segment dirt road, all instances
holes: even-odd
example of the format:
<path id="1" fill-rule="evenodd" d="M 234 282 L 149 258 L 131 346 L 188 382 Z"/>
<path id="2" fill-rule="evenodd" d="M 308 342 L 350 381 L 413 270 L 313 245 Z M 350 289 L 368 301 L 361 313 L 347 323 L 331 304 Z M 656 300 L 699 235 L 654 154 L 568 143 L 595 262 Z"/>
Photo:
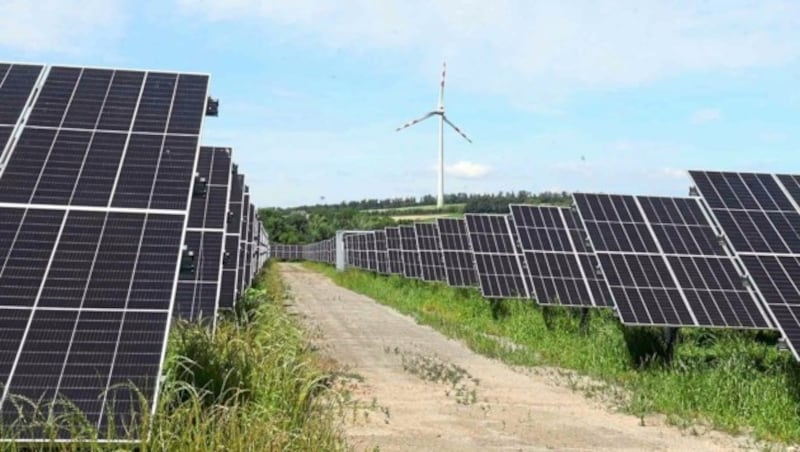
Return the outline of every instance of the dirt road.
<path id="1" fill-rule="evenodd" d="M 346 368 L 353 381 L 351 391 L 364 408 L 347 415 L 346 430 L 349 442 L 357 450 L 433 450 L 437 451 L 496 450 L 723 450 L 740 449 L 748 444 L 744 440 L 713 432 L 695 436 L 664 425 L 642 425 L 639 418 L 610 411 L 545 377 L 518 372 L 502 363 L 475 354 L 465 346 L 370 299 L 339 287 L 326 278 L 292 264 L 282 264 L 281 271 L 294 299 L 292 308 L 315 336 L 322 353 Z"/>

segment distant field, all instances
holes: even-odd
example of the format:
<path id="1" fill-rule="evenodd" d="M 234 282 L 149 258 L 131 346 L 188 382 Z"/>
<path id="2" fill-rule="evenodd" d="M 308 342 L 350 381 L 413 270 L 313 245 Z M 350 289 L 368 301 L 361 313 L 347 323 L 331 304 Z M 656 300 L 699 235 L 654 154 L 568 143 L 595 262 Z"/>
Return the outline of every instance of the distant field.
<path id="1" fill-rule="evenodd" d="M 385 213 L 411 211 L 436 211 L 438 210 L 436 205 L 432 204 L 432 205 L 411 206 L 405 207 L 396 208 L 374 209 L 366 209 L 365 212 Z M 442 210 L 449 211 L 456 211 L 463 212 L 466 203 L 460 203 L 458 204 L 445 204 Z"/>
<path id="2" fill-rule="evenodd" d="M 398 215 L 391 215 L 391 218 L 396 221 L 419 221 L 432 220 L 436 218 L 462 218 L 464 213 L 437 213 L 435 214 L 420 214 Z"/>

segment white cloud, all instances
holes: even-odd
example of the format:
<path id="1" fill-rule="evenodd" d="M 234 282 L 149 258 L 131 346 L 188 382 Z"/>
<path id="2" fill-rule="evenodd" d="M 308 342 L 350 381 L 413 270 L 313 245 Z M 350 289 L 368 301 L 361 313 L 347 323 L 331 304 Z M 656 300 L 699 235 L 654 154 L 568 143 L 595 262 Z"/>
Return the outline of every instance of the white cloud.
<path id="1" fill-rule="evenodd" d="M 315 0 L 296 0 L 289 2 L 270 0 L 179 0 L 182 10 L 212 21 L 266 21 L 280 28 L 287 39 L 307 40 L 334 50 L 378 51 L 400 64 L 417 66 L 432 79 L 437 77 L 435 67 L 444 56 L 452 69 L 448 75 L 461 85 L 484 93 L 499 92 L 540 105 L 564 97 L 576 89 L 604 89 L 648 83 L 669 77 L 691 73 L 722 70 L 727 71 L 782 64 L 797 60 L 800 55 L 800 1 L 782 0 L 753 2 L 746 0 L 714 0 L 706 2 L 663 2 L 658 0 L 558 2 L 523 0 L 443 0 L 435 2 L 424 0 L 341 0 L 334 2 Z"/>
<path id="2" fill-rule="evenodd" d="M 693 112 L 690 118 L 690 122 L 696 125 L 708 123 L 717 121 L 721 119 L 722 115 L 720 110 L 715 108 L 704 108 Z"/>
<path id="3" fill-rule="evenodd" d="M 460 161 L 454 164 L 445 166 L 445 174 L 459 178 L 472 179 L 477 179 L 488 175 L 491 169 L 488 165 L 467 161 Z"/>
<path id="4" fill-rule="evenodd" d="M 660 176 L 662 176 L 671 179 L 685 180 L 688 179 L 688 174 L 686 170 L 673 168 L 669 167 L 665 167 L 660 170 Z"/>
<path id="5" fill-rule="evenodd" d="M 72 53 L 79 53 L 93 47 L 106 44 L 119 37 L 122 22 L 121 3 L 116 0 L 7 0 L 2 2 L 2 14 L 0 14 L 0 46 L 28 52 L 57 51 Z"/>

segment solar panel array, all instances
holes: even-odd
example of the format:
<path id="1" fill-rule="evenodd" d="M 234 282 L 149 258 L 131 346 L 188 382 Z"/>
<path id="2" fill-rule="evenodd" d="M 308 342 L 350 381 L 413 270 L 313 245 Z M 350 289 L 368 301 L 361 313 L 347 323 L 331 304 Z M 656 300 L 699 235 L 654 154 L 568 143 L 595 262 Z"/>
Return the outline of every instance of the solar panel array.
<path id="1" fill-rule="evenodd" d="M 723 231 L 722 238 L 731 248 L 741 261 L 746 273 L 745 282 L 755 290 L 766 308 L 769 317 L 782 333 L 795 357 L 800 360 L 800 290 L 797 284 L 800 279 L 800 182 L 800 176 L 745 173 L 689 171 L 697 189 Z"/>
<path id="2" fill-rule="evenodd" d="M 278 259 L 287 260 L 303 260 L 307 254 L 304 250 L 303 245 L 283 244 L 274 243 L 272 245 L 272 256 Z"/>
<path id="3" fill-rule="evenodd" d="M 766 174 L 693 171 L 691 175 L 696 184 L 695 196 L 678 198 L 574 193 L 574 209 L 523 205 L 510 205 L 510 215 L 466 214 L 464 220 L 436 219 L 444 280 L 454 287 L 468 287 L 477 283 L 486 298 L 535 298 L 539 303 L 577 307 L 613 307 L 624 324 L 673 327 L 712 327 L 738 329 L 779 329 L 796 358 L 800 359 L 800 286 L 794 282 L 800 279 L 800 176 Z M 437 246 L 427 225 L 388 227 L 376 237 L 385 237 L 386 272 L 436 280 L 428 260 L 421 257 Z M 379 240 L 368 240 L 368 231 L 344 237 L 343 249 L 351 266 L 375 271 L 376 265 L 369 261 L 371 253 L 384 256 Z"/>
<path id="4" fill-rule="evenodd" d="M 101 437 L 142 433 L 139 416 L 154 409 L 172 314 L 192 313 L 216 308 L 223 255 L 223 225 L 228 203 L 230 152 L 200 151 L 200 135 L 206 110 L 209 75 L 57 66 L 49 67 L 0 63 L 0 319 L 4 333 L 0 346 L 0 371 L 3 387 L 0 409 L 5 432 L 12 431 L 14 440 L 31 441 L 46 439 L 37 424 L 42 413 L 57 418 L 74 410 L 82 411 L 87 427 L 96 429 Z M 68 440 L 68 431 L 59 432 L 59 439 Z"/>

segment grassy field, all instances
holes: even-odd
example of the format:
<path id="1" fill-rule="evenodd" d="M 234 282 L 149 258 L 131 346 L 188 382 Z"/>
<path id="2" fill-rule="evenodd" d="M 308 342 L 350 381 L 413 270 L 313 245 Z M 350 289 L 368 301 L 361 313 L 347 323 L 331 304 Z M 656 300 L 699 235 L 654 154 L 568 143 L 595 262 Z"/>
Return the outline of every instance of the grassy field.
<path id="1" fill-rule="evenodd" d="M 330 387 L 332 376 L 321 370 L 321 362 L 310 350 L 299 327 L 284 309 L 285 291 L 276 268 L 269 264 L 234 312 L 220 321 L 215 334 L 200 326 L 181 322 L 174 326 L 170 339 L 165 381 L 155 416 L 146 420 L 152 427 L 150 437 L 119 447 L 99 444 L 94 433 L 77 423 L 67 427 L 72 439 L 86 441 L 79 448 L 68 444 L 42 443 L 29 448 L 6 443 L 2 450 L 71 450 L 201 451 L 346 450 L 340 427 L 342 405 L 339 397 Z"/>
<path id="2" fill-rule="evenodd" d="M 800 442 L 800 369 L 791 354 L 776 350 L 777 335 L 771 333 L 722 330 L 683 329 L 671 361 L 666 361 L 661 329 L 623 328 L 610 311 L 593 310 L 587 335 L 581 332 L 578 311 L 561 308 L 541 308 L 528 301 L 505 300 L 493 303 L 483 299 L 476 290 L 459 289 L 396 277 L 385 277 L 354 270 L 338 273 L 331 267 L 318 264 L 305 264 L 310 268 L 330 276 L 337 284 L 368 296 L 464 342 L 475 351 L 516 365 L 549 366 L 575 370 L 578 374 L 592 377 L 588 381 L 569 372 L 563 375 L 575 389 L 610 402 L 623 411 L 642 416 L 652 413 L 665 413 L 669 421 L 683 427 L 698 429 L 708 425 L 727 431 L 751 434 L 760 439 L 790 443 Z"/>

